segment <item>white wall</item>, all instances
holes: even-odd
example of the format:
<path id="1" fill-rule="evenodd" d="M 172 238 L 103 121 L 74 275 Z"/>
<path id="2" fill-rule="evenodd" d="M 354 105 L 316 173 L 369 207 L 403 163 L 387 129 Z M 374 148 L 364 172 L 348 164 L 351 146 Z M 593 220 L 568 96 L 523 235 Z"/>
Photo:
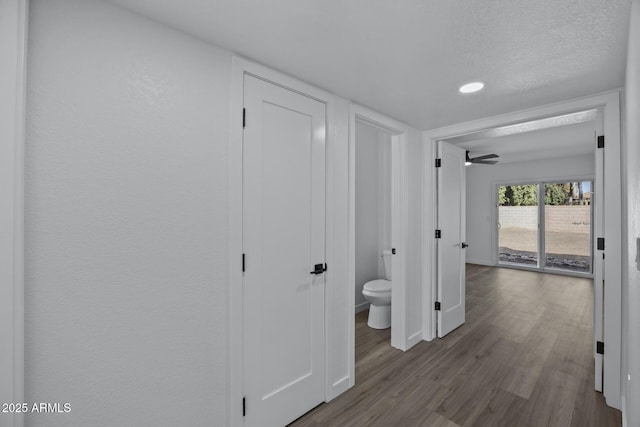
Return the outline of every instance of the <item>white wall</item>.
<path id="1" fill-rule="evenodd" d="M 623 329 L 622 333 L 623 351 L 623 361 L 622 378 L 624 402 L 623 411 L 627 426 L 640 426 L 640 409 L 637 404 L 640 400 L 640 322 L 640 261 L 636 260 L 637 252 L 636 241 L 640 236 L 640 124 L 637 119 L 640 115 L 640 2 L 636 0 L 632 4 L 626 76 L 625 111 L 625 135 L 623 149 L 624 183 L 626 179 L 626 223 L 629 231 L 623 235 L 623 294 Z M 630 382 L 626 379 L 630 375 Z"/>
<path id="2" fill-rule="evenodd" d="M 408 201 L 408 234 L 405 238 L 407 243 L 406 269 L 407 297 L 407 335 L 410 346 L 422 340 L 422 315 L 423 311 L 422 302 L 422 271 L 423 263 L 422 228 L 423 215 L 422 206 L 424 194 L 422 182 L 423 165 L 421 132 L 415 129 L 409 128 L 406 154 L 406 197 Z"/>
<path id="3" fill-rule="evenodd" d="M 27 416 L 27 425 L 68 426 L 105 425 L 224 425 L 227 405 L 227 235 L 227 159 L 231 55 L 107 3 L 89 0 L 32 0 L 30 13 L 26 159 L 25 397 L 27 402 L 70 402 L 71 414 Z"/>
<path id="4" fill-rule="evenodd" d="M 0 402 L 24 402 L 23 391 L 23 256 L 23 172 L 26 47 L 27 3 L 20 0 L 1 0 L 0 5 L 0 107 L 0 344 Z M 20 414 L 0 412 L 0 425 L 19 426 L 21 421 Z"/>
<path id="5" fill-rule="evenodd" d="M 390 247 L 390 195 L 391 187 L 390 164 L 391 139 L 390 135 L 362 122 L 356 122 L 355 157 L 355 290 L 356 313 L 368 308 L 368 304 L 362 293 L 363 286 L 366 282 L 383 277 L 384 270 L 383 261 L 381 255 L 383 248 Z"/>
<path id="6" fill-rule="evenodd" d="M 391 135 L 384 132 L 379 132 L 378 137 L 379 152 L 378 163 L 379 167 L 378 186 L 379 190 L 378 205 L 378 278 L 385 278 L 385 267 L 382 255 L 383 250 L 392 248 L 391 238 L 392 234 L 391 230 L 392 196 L 391 156 L 392 157 Z"/>
<path id="7" fill-rule="evenodd" d="M 513 163 L 490 165 L 475 165 L 467 168 L 467 210 L 466 233 L 468 246 L 467 251 L 467 262 L 488 265 L 495 265 L 497 261 L 497 250 L 495 241 L 496 231 L 495 204 L 497 200 L 496 185 L 511 182 L 516 182 L 543 180 L 551 178 L 560 178 L 594 176 L 594 155 L 583 155 L 578 157 L 566 158 L 559 158 L 519 163 Z"/>
<path id="8" fill-rule="evenodd" d="M 227 424 L 228 420 L 228 222 L 228 161 L 231 54 L 105 2 L 94 0 L 33 0 L 30 14 L 26 159 L 25 401 L 71 403 L 72 413 L 58 416 L 28 415 L 27 425 L 179 425 Z M 349 306 L 347 260 L 348 102 L 336 97 L 333 113 L 334 126 L 328 147 L 330 182 L 334 192 L 333 223 L 332 313 L 327 319 L 334 336 L 328 347 L 333 359 L 329 380 L 340 392 L 350 383 Z M 421 330 L 420 281 L 421 251 L 420 228 L 421 184 L 420 133 L 410 128 L 406 153 L 406 195 L 409 201 L 407 275 L 408 336 Z"/>

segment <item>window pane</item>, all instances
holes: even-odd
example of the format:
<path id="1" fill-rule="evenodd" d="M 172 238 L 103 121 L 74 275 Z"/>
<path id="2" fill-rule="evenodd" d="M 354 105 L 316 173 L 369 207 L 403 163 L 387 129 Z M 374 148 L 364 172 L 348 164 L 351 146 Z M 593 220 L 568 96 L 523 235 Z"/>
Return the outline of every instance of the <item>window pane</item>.
<path id="1" fill-rule="evenodd" d="M 538 184 L 531 185 L 500 186 L 498 190 L 499 240 L 499 263 L 506 264 L 525 265 L 534 267 L 538 265 Z"/>
<path id="2" fill-rule="evenodd" d="M 580 182 L 553 183 L 545 184 L 545 267 L 573 271 L 591 273 L 591 193 L 592 181 Z"/>

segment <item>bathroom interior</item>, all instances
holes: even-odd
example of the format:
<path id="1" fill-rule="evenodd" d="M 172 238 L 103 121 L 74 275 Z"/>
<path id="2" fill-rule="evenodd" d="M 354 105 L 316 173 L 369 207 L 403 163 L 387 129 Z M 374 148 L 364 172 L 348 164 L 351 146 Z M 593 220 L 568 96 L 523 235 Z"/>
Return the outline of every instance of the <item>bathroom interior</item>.
<path id="1" fill-rule="evenodd" d="M 391 144 L 392 139 L 390 134 L 368 123 L 356 121 L 355 136 L 355 301 L 356 323 L 366 315 L 368 328 L 379 330 L 387 330 L 386 338 L 390 340 L 391 314 L 391 241 Z"/>

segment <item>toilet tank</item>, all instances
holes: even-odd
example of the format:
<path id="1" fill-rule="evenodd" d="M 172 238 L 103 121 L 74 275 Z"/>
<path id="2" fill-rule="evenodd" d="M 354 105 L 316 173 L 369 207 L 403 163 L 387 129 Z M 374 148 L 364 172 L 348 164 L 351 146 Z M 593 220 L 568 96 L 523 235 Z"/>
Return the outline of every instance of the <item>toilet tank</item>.
<path id="1" fill-rule="evenodd" d="M 384 264 L 384 275 L 386 280 L 391 280 L 392 278 L 392 250 L 390 249 L 385 249 L 382 253 L 383 260 Z"/>

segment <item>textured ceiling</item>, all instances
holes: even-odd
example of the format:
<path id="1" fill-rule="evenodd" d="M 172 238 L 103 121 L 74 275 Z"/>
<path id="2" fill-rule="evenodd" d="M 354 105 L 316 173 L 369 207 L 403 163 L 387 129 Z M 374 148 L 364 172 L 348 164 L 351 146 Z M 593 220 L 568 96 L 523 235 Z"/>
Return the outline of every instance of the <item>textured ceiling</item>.
<path id="1" fill-rule="evenodd" d="M 289 74 L 424 130 L 563 100 L 623 86 L 630 0 L 340 0 L 110 0 L 155 20 Z M 486 82 L 486 89 L 478 94 L 461 96 L 456 92 L 459 84 L 478 79 Z"/>
<path id="2" fill-rule="evenodd" d="M 593 154 L 595 150 L 595 120 L 581 123 L 561 126 L 500 137 L 484 138 L 460 142 L 450 141 L 456 145 L 470 152 L 470 158 L 491 153 L 499 154 L 499 164 L 555 158 L 560 158 Z M 473 167 L 489 167 L 485 165 L 473 165 Z"/>

